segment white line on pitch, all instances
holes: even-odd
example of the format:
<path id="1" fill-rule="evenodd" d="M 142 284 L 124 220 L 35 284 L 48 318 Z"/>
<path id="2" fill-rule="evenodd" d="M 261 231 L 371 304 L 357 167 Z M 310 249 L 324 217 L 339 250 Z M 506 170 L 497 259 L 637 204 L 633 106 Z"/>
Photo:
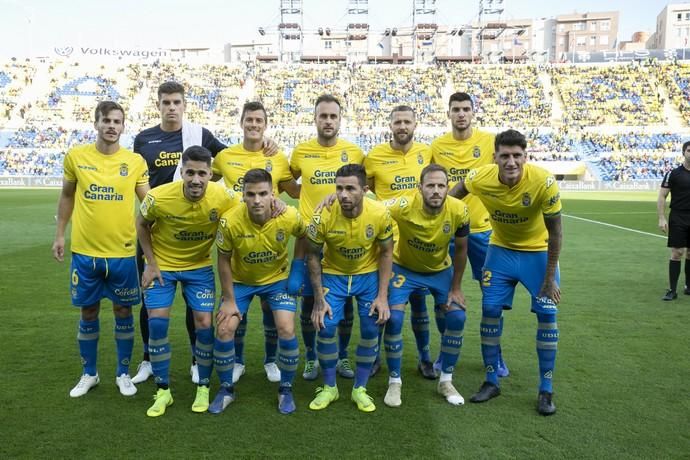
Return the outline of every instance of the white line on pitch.
<path id="1" fill-rule="evenodd" d="M 601 212 L 583 212 L 578 214 L 581 215 L 631 215 L 636 214 L 634 215 L 651 214 L 657 214 L 656 211 L 646 211 L 628 212 L 624 211 L 618 212 L 613 212 L 603 211 Z"/>
<path id="2" fill-rule="evenodd" d="M 627 231 L 654 237 L 666 239 L 666 236 L 651 233 L 625 227 L 604 222 L 593 220 L 567 214 L 563 214 L 563 216 L 591 223 L 598 224 L 604 226 L 610 227 Z"/>

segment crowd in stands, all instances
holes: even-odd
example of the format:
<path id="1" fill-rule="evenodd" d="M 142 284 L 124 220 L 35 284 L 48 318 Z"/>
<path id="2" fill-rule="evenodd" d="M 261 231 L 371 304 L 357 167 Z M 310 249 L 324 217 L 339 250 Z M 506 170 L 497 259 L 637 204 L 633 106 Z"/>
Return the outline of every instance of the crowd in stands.
<path id="1" fill-rule="evenodd" d="M 261 100 L 269 111 L 269 134 L 288 155 L 297 144 L 314 136 L 313 105 L 316 94 L 332 93 L 344 103 L 341 136 L 368 151 L 375 145 L 390 141 L 388 114 L 395 105 L 406 104 L 416 109 L 419 128 L 414 139 L 425 144 L 448 129 L 447 98 L 453 90 L 471 93 L 475 106 L 475 125 L 495 131 L 511 127 L 523 130 L 529 137 L 528 155 L 533 160 L 597 161 L 608 177 L 619 180 L 655 177 L 674 160 L 668 158 L 669 152 L 679 152 L 683 135 L 670 133 L 647 134 L 646 127 L 667 123 L 661 87 L 668 91 L 668 103 L 678 109 L 685 122 L 690 121 L 690 66 L 680 63 L 653 65 L 559 65 L 555 66 L 446 64 L 441 66 L 312 64 L 291 64 L 219 65 L 158 62 L 108 65 L 57 61 L 45 63 L 48 75 L 39 79 L 45 87 L 34 86 L 37 64 L 14 61 L 0 62 L 0 146 L 3 150 L 1 174 L 52 174 L 56 151 L 64 152 L 72 144 L 94 141 L 92 120 L 95 101 L 108 98 L 120 102 L 128 112 L 126 130 L 129 140 L 138 131 L 159 122 L 156 87 L 165 80 L 181 81 L 187 89 L 186 119 L 206 125 L 221 140 L 229 145 L 240 141 L 239 110 L 245 100 Z M 553 115 L 552 100 L 562 100 L 562 116 Z M 601 134 L 619 130 L 621 126 L 631 126 L 625 134 Z M 592 132 L 592 128 L 601 125 L 617 128 Z"/>
<path id="2" fill-rule="evenodd" d="M 479 125 L 503 128 L 511 127 L 516 128 L 549 126 L 551 111 L 550 97 L 545 96 L 543 85 L 539 79 L 536 66 L 472 66 L 455 64 L 448 67 L 452 87 L 456 91 L 463 91 L 473 95 L 475 106 L 475 117 Z"/>
<path id="3" fill-rule="evenodd" d="M 657 68 L 637 65 L 618 65 L 616 66 L 555 66 L 550 69 L 553 84 L 558 89 L 563 103 L 564 111 L 563 124 L 570 126 L 627 125 L 636 126 L 645 126 L 665 123 L 667 121 L 663 109 L 663 102 L 658 87 Z"/>
<path id="4" fill-rule="evenodd" d="M 648 179 L 661 180 L 666 172 L 678 166 L 681 161 L 677 155 L 673 156 L 669 156 L 663 152 L 658 152 L 652 153 L 646 152 L 629 154 L 616 153 L 600 159 L 598 165 L 602 171 L 601 179 L 607 181 L 624 181 L 640 179 Z"/>
<path id="5" fill-rule="evenodd" d="M 0 176 L 11 176 L 15 175 L 20 176 L 61 176 L 64 156 L 64 152 L 60 151 L 54 151 L 27 149 L 0 149 Z"/>

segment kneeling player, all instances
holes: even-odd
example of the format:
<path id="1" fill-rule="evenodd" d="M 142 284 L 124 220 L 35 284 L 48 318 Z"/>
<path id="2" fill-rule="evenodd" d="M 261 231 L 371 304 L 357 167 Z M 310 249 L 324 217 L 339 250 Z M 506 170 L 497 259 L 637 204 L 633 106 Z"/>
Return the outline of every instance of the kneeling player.
<path id="1" fill-rule="evenodd" d="M 446 169 L 439 165 L 433 164 L 424 168 L 421 173 L 418 192 L 412 198 L 397 198 L 387 202 L 391 215 L 398 225 L 400 236 L 395 245 L 393 271 L 389 289 L 389 300 L 391 315 L 385 329 L 384 343 L 389 371 L 389 388 L 383 401 L 390 407 L 401 406 L 401 363 L 403 346 L 402 333 L 405 306 L 411 294 L 417 290 L 427 288 L 434 297 L 436 308 L 443 312 L 446 327 L 443 333 L 440 356 L 442 369 L 437 391 L 444 396 L 449 403 L 456 405 L 464 404 L 464 399 L 452 385 L 452 374 L 459 357 L 462 344 L 465 319 L 465 301 L 461 285 L 467 258 L 467 236 L 469 232 L 469 213 L 467 207 L 462 201 L 447 197 L 448 181 Z M 455 253 L 452 267 L 448 250 L 450 243 L 455 240 Z"/>
<path id="2" fill-rule="evenodd" d="M 218 269 L 221 282 L 223 299 L 217 317 L 217 333 L 213 352 L 214 364 L 219 376 L 221 387 L 209 408 L 209 412 L 220 413 L 235 399 L 233 387 L 234 347 L 235 333 L 254 296 L 258 296 L 269 305 L 274 317 L 279 339 L 278 364 L 280 371 L 280 382 L 278 400 L 279 411 L 284 414 L 293 413 L 296 408 L 292 394 L 292 384 L 299 360 L 299 347 L 294 328 L 296 305 L 295 298 L 287 294 L 288 242 L 290 235 L 301 238 L 305 235 L 305 228 L 297 209 L 288 207 L 286 212 L 276 217 L 271 217 L 271 205 L 273 198 L 271 175 L 265 169 L 251 169 L 244 175 L 244 204 L 222 216 L 217 236 L 218 256 Z"/>
<path id="3" fill-rule="evenodd" d="M 196 335 L 195 354 L 199 370 L 199 381 L 196 397 L 192 407 L 193 412 L 205 412 L 209 405 L 209 383 L 212 366 L 213 340 L 212 318 L 215 302 L 215 281 L 210 253 L 218 227 L 219 218 L 225 212 L 239 203 L 239 198 L 220 184 L 211 182 L 211 153 L 205 147 L 193 146 L 182 152 L 181 171 L 182 180 L 159 186 L 149 192 L 141 205 L 141 211 L 136 223 L 139 240 L 147 262 L 142 278 L 146 307 L 149 311 L 149 350 L 155 381 L 158 387 L 154 403 L 147 411 L 148 417 L 162 416 L 173 401 L 169 386 L 169 371 L 171 352 L 168 336 L 170 309 L 174 300 L 177 283 L 181 284 L 184 295 L 193 311 Z"/>
<path id="4" fill-rule="evenodd" d="M 311 410 L 322 410 L 339 397 L 336 381 L 336 364 L 338 357 L 338 345 L 335 336 L 336 326 L 343 317 L 346 298 L 350 296 L 356 297 L 359 313 L 361 338 L 356 352 L 356 366 L 354 386 L 351 397 L 360 411 L 369 412 L 376 410 L 372 399 L 366 392 L 366 386 L 378 349 L 378 325 L 385 323 L 389 316 L 387 296 L 392 262 L 392 223 L 389 212 L 382 203 L 363 198 L 367 190 L 365 169 L 361 165 L 349 164 L 338 169 L 335 175 L 337 202 L 330 211 L 324 210 L 313 216 L 308 228 L 309 247 L 308 260 L 309 273 L 315 296 L 312 320 L 317 332 L 317 351 L 320 364 L 323 370 L 324 386 L 317 389 L 317 397 L 309 404 Z M 323 268 L 320 254 L 324 245 Z"/>

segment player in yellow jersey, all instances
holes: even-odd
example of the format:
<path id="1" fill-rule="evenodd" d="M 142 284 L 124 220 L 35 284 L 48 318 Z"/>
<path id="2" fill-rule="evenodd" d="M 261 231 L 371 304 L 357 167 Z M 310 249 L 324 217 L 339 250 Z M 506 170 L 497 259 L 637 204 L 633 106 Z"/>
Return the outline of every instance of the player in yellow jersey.
<path id="1" fill-rule="evenodd" d="M 158 388 L 154 403 L 147 411 L 147 416 L 156 417 L 162 415 L 173 401 L 169 386 L 169 371 L 171 352 L 168 336 L 170 309 L 174 300 L 177 284 L 181 284 L 184 296 L 194 313 L 196 340 L 194 349 L 199 372 L 199 381 L 196 397 L 192 407 L 193 412 L 206 412 L 209 404 L 209 384 L 213 355 L 213 342 L 212 317 L 215 299 L 215 279 L 212 267 L 211 251 L 217 231 L 220 216 L 239 202 L 239 197 L 222 185 L 211 181 L 211 151 L 201 146 L 192 146 L 183 151 L 181 162 L 181 181 L 176 181 L 151 189 L 142 203 L 136 223 L 139 241 L 145 257 L 146 265 L 142 277 L 149 327 L 149 350 L 154 377 Z"/>
<path id="2" fill-rule="evenodd" d="M 336 171 L 342 166 L 348 164 L 362 164 L 364 157 L 362 150 L 354 144 L 338 138 L 341 119 L 341 108 L 339 100 L 331 95 L 322 95 L 317 98 L 315 105 L 315 122 L 317 137 L 296 146 L 292 153 L 290 165 L 294 178 L 302 178 L 299 209 L 304 222 L 310 222 L 315 208 L 322 199 L 333 192 Z M 303 339 L 306 351 L 305 369 L 302 376 L 308 380 L 315 380 L 318 376 L 318 364 L 315 351 L 315 332 L 311 323 L 311 314 L 314 300 L 312 287 L 305 275 L 306 266 L 304 262 L 305 246 L 296 245 L 288 283 L 288 290 L 291 294 L 303 296 L 300 318 Z M 344 318 L 338 328 L 339 340 L 339 360 L 337 367 L 341 377 L 354 378 L 354 372 L 348 358 L 347 350 L 350 340 L 353 317 L 352 299 L 347 299 Z"/>
<path id="3" fill-rule="evenodd" d="M 384 201 L 400 197 L 413 197 L 418 189 L 418 179 L 423 168 L 429 164 L 431 159 L 431 151 L 427 145 L 414 141 L 414 133 L 416 126 L 416 116 L 413 108 L 405 105 L 394 107 L 390 115 L 390 126 L 392 137 L 391 142 L 377 145 L 370 151 L 364 161 L 370 191 L 374 192 L 378 200 Z M 425 299 L 426 291 L 423 290 L 410 294 L 411 316 L 412 328 L 415 336 L 418 354 L 418 369 L 425 378 L 433 379 L 437 377 L 430 355 L 429 344 L 429 319 Z M 380 361 L 378 357 L 371 371 L 375 374 Z M 394 239 L 397 239 L 397 228 L 394 224 Z"/>
<path id="4" fill-rule="evenodd" d="M 242 193 L 244 176 L 250 169 L 261 168 L 269 172 L 272 177 L 273 191 L 276 197 L 283 191 L 293 198 L 299 198 L 300 186 L 292 176 L 287 157 L 280 151 L 275 155 L 267 157 L 264 153 L 264 136 L 267 125 L 267 113 L 261 102 L 248 102 L 243 105 L 240 121 L 243 132 L 242 143 L 233 145 L 219 152 L 213 163 L 214 180 L 223 179 L 226 186 L 238 193 Z M 276 361 L 278 337 L 272 311 L 266 303 L 262 302 L 264 332 L 265 336 L 265 351 L 264 366 L 269 382 L 280 382 L 280 374 Z M 247 328 L 247 318 L 245 314 L 235 334 L 235 357 L 233 381 L 236 383 L 245 372 L 244 353 L 244 340 Z"/>
<path id="5" fill-rule="evenodd" d="M 508 130 L 496 135 L 495 165 L 489 165 L 470 171 L 464 183 L 459 184 L 451 193 L 461 198 L 469 192 L 482 200 L 492 220 L 493 231 L 482 277 L 482 318 L 480 328 L 483 358 L 486 370 L 486 380 L 476 394 L 471 397 L 471 402 L 484 402 L 501 394 L 496 373 L 501 332 L 499 326 L 502 309 L 511 307 L 516 283 L 521 282 L 532 296 L 531 309 L 536 315 L 538 323 L 536 348 L 539 362 L 540 381 L 537 410 L 542 415 L 552 415 L 556 409 L 552 401 L 552 381 L 559 335 L 556 319 L 560 297 L 558 261 L 562 243 L 561 204 L 558 186 L 553 176 L 545 170 L 526 163 L 526 138 L 516 130 Z"/>
<path id="6" fill-rule="evenodd" d="M 338 202 L 329 210 L 324 209 L 318 214 L 314 214 L 308 228 L 309 248 L 307 256 L 310 280 L 314 291 L 314 305 L 312 313 L 312 321 L 317 331 L 317 351 L 323 374 L 324 386 L 317 389 L 317 397 L 309 404 L 311 410 L 322 410 L 339 397 L 336 381 L 336 367 L 338 352 L 335 334 L 336 326 L 344 315 L 345 300 L 352 296 L 357 298 L 361 337 L 356 353 L 356 370 L 352 398 L 360 411 L 371 412 L 376 409 L 372 399 L 366 392 L 366 385 L 378 350 L 378 329 L 389 317 L 387 296 L 392 264 L 392 223 L 390 214 L 383 203 L 363 198 L 367 190 L 365 169 L 362 165 L 350 164 L 337 169 L 335 188 Z M 320 253 L 323 248 L 323 267 Z"/>
<path id="7" fill-rule="evenodd" d="M 295 298 L 287 293 L 288 243 L 291 235 L 297 238 L 304 237 L 306 229 L 298 211 L 290 206 L 283 215 L 271 217 L 272 181 L 270 173 L 263 169 L 252 169 L 243 176 L 244 184 L 243 190 L 244 204 L 222 215 L 217 237 L 218 255 L 218 270 L 224 298 L 218 313 L 217 332 L 214 350 L 214 363 L 219 376 L 221 387 L 208 412 L 221 413 L 234 399 L 233 374 L 235 354 L 234 338 L 242 317 L 246 315 L 252 299 L 257 296 L 268 305 L 276 326 L 279 342 L 278 361 L 280 382 L 278 401 L 278 410 L 286 415 L 296 410 L 292 392 L 292 385 L 299 359 L 299 347 L 294 328 L 296 305 Z"/>
<path id="8" fill-rule="evenodd" d="M 72 216 L 71 251 L 71 290 L 72 304 L 82 310 L 77 337 L 84 372 L 78 383 L 70 392 L 71 397 L 83 396 L 100 381 L 97 369 L 100 300 L 107 297 L 112 300 L 115 319 L 115 336 L 118 359 L 116 375 L 116 383 L 123 395 L 130 396 L 137 392 L 128 374 L 134 339 L 132 307 L 140 303 L 140 293 L 135 255 L 136 251 L 136 239 L 133 210 L 136 197 L 142 199 L 148 190 L 148 171 L 143 158 L 120 146 L 119 140 L 124 128 L 124 110 L 118 103 L 104 100 L 96 106 L 94 126 L 98 134 L 95 144 L 77 146 L 70 149 L 65 156 L 63 184 L 57 211 L 57 229 L 52 249 L 53 255 L 58 262 L 64 261 L 66 226 Z"/>
<path id="9" fill-rule="evenodd" d="M 445 167 L 449 175 L 449 188 L 453 187 L 465 178 L 469 170 L 485 165 L 493 163 L 494 145 L 495 134 L 473 128 L 474 110 L 474 104 L 472 98 L 468 93 L 456 92 L 449 97 L 448 117 L 451 123 L 451 131 L 437 138 L 431 143 L 432 161 Z M 491 233 L 491 223 L 485 207 L 477 197 L 470 195 L 464 199 L 470 211 L 471 230 L 468 240 L 468 257 L 472 271 L 473 279 L 480 281 Z M 498 373 L 499 377 L 507 377 L 509 373 L 499 346 L 499 360 Z M 503 322 L 501 318 L 500 326 L 502 330 Z M 437 360 L 437 366 L 441 364 Z"/>
<path id="10" fill-rule="evenodd" d="M 461 201 L 448 196 L 448 180 L 445 168 L 435 163 L 424 168 L 420 174 L 418 191 L 412 197 L 400 197 L 386 203 L 399 229 L 399 237 L 395 244 L 393 271 L 389 289 L 390 318 L 386 325 L 384 341 L 389 372 L 389 386 L 384 401 L 388 406 L 397 407 L 401 406 L 401 365 L 403 345 L 402 332 L 405 305 L 413 291 L 426 288 L 433 294 L 435 307 L 444 315 L 445 325 L 441 342 L 441 354 L 442 370 L 437 391 L 444 396 L 449 403 L 456 405 L 464 404 L 464 400 L 452 384 L 452 375 L 460 354 L 465 322 L 465 301 L 461 286 L 467 258 L 467 240 L 470 224 L 468 207 Z M 451 241 L 455 241 L 456 247 L 452 263 L 449 248 Z"/>

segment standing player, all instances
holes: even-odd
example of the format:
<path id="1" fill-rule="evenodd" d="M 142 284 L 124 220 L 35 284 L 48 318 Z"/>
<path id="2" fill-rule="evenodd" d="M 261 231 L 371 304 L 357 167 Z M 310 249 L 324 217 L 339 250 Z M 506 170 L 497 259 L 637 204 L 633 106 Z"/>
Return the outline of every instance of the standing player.
<path id="1" fill-rule="evenodd" d="M 662 298 L 665 302 L 677 299 L 677 284 L 681 269 L 681 260 L 686 247 L 690 247 L 690 141 L 684 143 L 682 147 L 683 161 L 682 165 L 666 173 L 660 187 L 657 204 L 659 227 L 661 231 L 668 234 L 667 246 L 671 249 L 671 256 L 669 262 L 669 288 Z M 685 286 L 684 293 L 690 296 L 690 254 L 686 254 L 685 265 Z M 667 222 L 665 215 L 665 203 L 670 192 L 671 200 L 670 205 L 671 211 Z"/>
<path id="2" fill-rule="evenodd" d="M 264 135 L 267 124 L 267 113 L 261 102 L 248 102 L 243 105 L 240 121 L 243 132 L 243 142 L 233 145 L 223 150 L 215 157 L 213 165 L 214 181 L 223 178 L 226 186 L 238 193 L 242 193 L 244 176 L 250 169 L 263 168 L 272 176 L 273 193 L 276 197 L 284 190 L 293 198 L 299 198 L 300 186 L 292 176 L 287 158 L 282 152 L 267 158 L 263 152 Z M 264 332 L 265 332 L 265 356 L 264 367 L 269 381 L 278 382 L 282 378 L 275 362 L 278 343 L 278 335 L 274 321 L 274 314 L 266 303 L 262 302 Z M 247 315 L 243 315 L 242 320 L 234 336 L 235 357 L 233 381 L 236 383 L 245 371 L 243 348 L 247 325 Z"/>
<path id="3" fill-rule="evenodd" d="M 314 304 L 311 319 L 317 332 L 317 350 L 323 373 L 324 386 L 317 389 L 317 397 L 309 404 L 311 410 L 322 410 L 339 397 L 336 381 L 336 360 L 338 356 L 335 335 L 336 326 L 344 314 L 345 299 L 352 296 L 357 298 L 361 336 L 356 355 L 356 373 L 351 397 L 360 411 L 371 412 L 376 408 L 366 389 L 371 367 L 378 352 L 378 326 L 384 324 L 389 316 L 387 296 L 392 264 L 392 224 L 390 214 L 383 204 L 373 200 L 363 199 L 367 190 L 365 169 L 362 165 L 348 164 L 338 169 L 335 175 L 337 202 L 329 211 L 325 209 L 313 216 L 308 228 L 309 248 L 307 256 L 310 279 L 314 290 Z M 323 248 L 323 267 L 320 259 Z"/>
<path id="4" fill-rule="evenodd" d="M 471 192 L 482 201 L 491 216 L 493 230 L 482 277 L 482 317 L 480 327 L 482 354 L 486 371 L 486 380 L 476 394 L 472 396 L 471 402 L 484 402 L 500 394 L 497 370 L 501 330 L 499 325 L 503 308 L 511 308 L 516 284 L 520 282 L 526 287 L 532 297 L 531 308 L 538 320 L 536 346 L 539 363 L 540 381 L 537 409 L 540 414 L 551 415 L 557 410 L 552 400 L 552 381 L 559 335 L 556 318 L 560 297 L 558 261 L 562 243 L 561 208 L 559 189 L 553 176 L 543 169 L 526 163 L 526 138 L 516 130 L 507 130 L 497 135 L 495 142 L 495 165 L 486 165 L 468 173 L 465 182 L 457 185 L 450 194 L 461 197 Z"/>
<path id="5" fill-rule="evenodd" d="M 463 92 L 456 92 L 449 97 L 448 117 L 451 123 L 451 131 L 434 140 L 431 145 L 432 161 L 443 166 L 447 169 L 449 177 L 449 189 L 464 180 L 469 170 L 493 163 L 494 145 L 495 136 L 491 133 L 477 129 L 472 126 L 474 115 L 474 105 L 470 95 Z M 473 279 L 480 281 L 491 233 L 491 224 L 488 213 L 485 207 L 477 197 L 470 195 L 464 199 L 470 211 L 470 220 L 471 224 L 468 249 L 468 256 L 472 271 Z M 509 376 L 509 371 L 503 360 L 502 354 L 499 346 L 499 361 L 498 374 L 500 378 Z M 443 318 L 440 318 L 439 328 L 443 328 Z M 502 331 L 503 323 L 502 317 L 499 325 Z"/>
<path id="6" fill-rule="evenodd" d="M 146 163 L 137 155 L 119 146 L 119 140 L 124 128 L 124 110 L 118 103 L 103 100 L 95 109 L 95 126 L 97 137 L 95 144 L 78 146 L 69 150 L 64 160 L 64 179 L 57 212 L 57 229 L 52 249 L 53 255 L 58 262 L 64 261 L 66 227 L 74 211 L 72 230 L 71 295 L 73 305 L 81 309 L 81 319 L 79 323 L 78 340 L 83 369 L 83 374 L 78 383 L 70 392 L 71 397 L 83 396 L 100 381 L 97 369 L 97 351 L 100 327 L 99 322 L 100 300 L 106 297 L 112 300 L 115 319 L 115 336 L 118 360 L 115 382 L 123 395 L 130 396 L 137 393 L 128 372 L 134 340 L 134 328 L 131 306 L 141 303 L 135 255 L 136 247 L 133 210 L 136 196 L 142 200 L 149 188 Z"/>
<path id="7" fill-rule="evenodd" d="M 416 126 L 416 117 L 413 107 L 403 105 L 395 107 L 391 112 L 389 125 L 392 133 L 392 140 L 388 143 L 379 144 L 372 149 L 364 160 L 367 176 L 369 190 L 375 193 L 378 200 L 384 201 L 401 197 L 411 198 L 415 196 L 421 171 L 431 161 L 431 152 L 428 146 L 414 141 L 414 133 Z M 425 291 L 410 294 L 412 328 L 415 335 L 419 360 L 418 369 L 425 378 L 433 379 L 437 377 L 431 361 L 429 347 L 429 319 L 426 306 Z M 398 239 L 397 227 L 394 223 L 394 240 Z"/>
<path id="8" fill-rule="evenodd" d="M 436 308 L 443 312 L 445 323 L 441 345 L 441 357 L 442 371 L 437 390 L 452 405 L 461 405 L 465 401 L 452 384 L 453 371 L 458 360 L 463 339 L 465 316 L 465 299 L 461 287 L 467 256 L 467 237 L 470 227 L 468 207 L 461 201 L 448 196 L 448 180 L 445 168 L 435 163 L 424 168 L 420 175 L 418 192 L 410 197 L 401 197 L 386 203 L 394 220 L 398 225 L 399 237 L 395 244 L 393 271 L 389 289 L 390 318 L 386 324 L 384 341 L 389 372 L 389 385 L 384 401 L 389 407 L 399 407 L 401 403 L 401 364 L 403 347 L 402 332 L 405 305 L 413 291 L 427 288 L 433 295 Z M 455 240 L 455 251 L 452 263 L 449 253 L 449 244 Z"/>
<path id="9" fill-rule="evenodd" d="M 336 171 L 342 166 L 348 164 L 362 164 L 364 157 L 362 150 L 354 144 L 338 138 L 341 119 L 341 108 L 339 100 L 331 95 L 325 94 L 318 97 L 315 104 L 315 115 L 314 119 L 317 131 L 317 137 L 296 146 L 291 157 L 290 168 L 295 179 L 302 178 L 299 209 L 304 222 L 310 222 L 316 206 L 323 198 L 332 193 L 335 182 Z M 305 280 L 305 267 L 304 256 L 306 248 L 303 244 L 295 247 L 294 259 L 291 265 L 288 289 L 291 294 L 303 296 L 300 319 L 303 339 L 306 351 L 305 367 L 303 377 L 307 380 L 315 380 L 318 376 L 318 363 L 314 346 L 316 334 L 311 319 L 312 309 L 314 302 L 314 294 L 309 280 Z M 349 361 L 347 351 L 350 339 L 353 319 L 353 309 L 352 300 L 347 298 L 343 320 L 338 326 L 339 340 L 339 347 L 337 369 L 341 376 L 348 378 L 354 378 L 354 372 Z"/>
<path id="10" fill-rule="evenodd" d="M 182 152 L 187 148 L 194 145 L 202 145 L 214 155 L 227 147 L 205 128 L 183 120 L 186 107 L 184 87 L 180 83 L 169 81 L 160 85 L 157 92 L 159 109 L 161 117 L 160 124 L 142 131 L 135 137 L 133 150 L 146 160 L 150 173 L 150 186 L 154 188 L 180 178 L 179 173 L 179 164 Z M 137 375 L 131 380 L 135 383 L 143 382 L 153 375 L 148 350 L 148 341 L 149 335 L 147 309 L 142 307 L 140 315 L 140 326 L 144 349 L 143 361 L 139 365 Z M 190 371 L 194 383 L 198 383 L 198 368 L 195 363 L 193 348 L 196 341 L 194 334 L 194 320 L 192 310 L 189 306 L 190 300 L 185 297 L 186 309 L 186 325 L 192 350 L 192 363 Z M 266 154 L 274 154 L 278 150 L 273 142 L 269 142 Z M 142 253 L 139 251 L 140 262 L 139 269 L 143 269 Z"/>
<path id="11" fill-rule="evenodd" d="M 177 181 L 157 187 L 147 194 L 136 222 L 138 237 L 147 263 L 142 276 L 150 332 L 149 349 L 153 371 L 158 388 L 154 403 L 147 411 L 148 417 L 162 416 L 173 400 L 169 386 L 169 371 L 171 352 L 168 336 L 170 309 L 174 300 L 177 284 L 181 284 L 183 293 L 193 311 L 196 341 L 194 348 L 199 370 L 199 382 L 196 395 L 192 408 L 193 412 L 205 412 L 209 405 L 209 383 L 213 357 L 213 338 L 212 319 L 215 297 L 215 280 L 210 252 L 214 242 L 220 216 L 239 202 L 239 197 L 218 183 L 210 182 L 212 156 L 210 151 L 200 146 L 193 146 L 183 152 L 181 160 L 182 181 Z"/>
<path id="12" fill-rule="evenodd" d="M 305 235 L 305 227 L 297 210 L 289 206 L 284 214 L 271 218 L 271 204 L 274 189 L 271 176 L 265 169 L 251 169 L 243 177 L 243 190 L 244 204 L 224 214 L 221 219 L 217 237 L 218 253 L 218 270 L 224 297 L 217 318 L 217 334 L 214 349 L 214 362 L 222 385 L 208 411 L 214 413 L 221 413 L 235 398 L 233 389 L 234 337 L 241 318 L 246 316 L 250 304 L 255 295 L 268 304 L 276 326 L 279 341 L 278 356 L 280 383 L 278 401 L 279 411 L 284 414 L 292 413 L 296 409 L 292 393 L 292 384 L 299 360 L 299 347 L 294 328 L 296 300 L 287 293 L 288 243 L 290 235 L 301 238 Z"/>

